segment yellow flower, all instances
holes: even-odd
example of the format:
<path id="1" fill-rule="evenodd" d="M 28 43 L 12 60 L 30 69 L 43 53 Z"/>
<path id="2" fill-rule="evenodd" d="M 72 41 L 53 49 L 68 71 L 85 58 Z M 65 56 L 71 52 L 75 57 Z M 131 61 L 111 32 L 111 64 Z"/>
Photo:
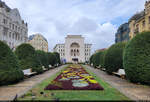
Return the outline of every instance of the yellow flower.
<path id="1" fill-rule="evenodd" d="M 94 83 L 92 84 L 99 83 L 95 80 L 89 80 L 91 79 L 87 80 L 91 83 Z"/>
<path id="2" fill-rule="evenodd" d="M 85 80 L 83 79 L 78 79 L 81 80 Z"/>
<path id="3" fill-rule="evenodd" d="M 63 71 L 63 73 L 67 73 L 69 71 Z"/>

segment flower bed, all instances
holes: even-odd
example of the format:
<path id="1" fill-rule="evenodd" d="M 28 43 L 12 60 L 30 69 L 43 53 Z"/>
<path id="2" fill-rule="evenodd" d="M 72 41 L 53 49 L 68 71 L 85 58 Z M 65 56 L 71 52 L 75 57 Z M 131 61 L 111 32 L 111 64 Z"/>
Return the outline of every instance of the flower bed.
<path id="1" fill-rule="evenodd" d="M 45 90 L 104 90 L 103 87 L 101 87 L 97 81 L 87 72 L 84 68 L 79 65 L 71 65 L 67 68 L 59 75 L 47 86 L 46 85 Z"/>

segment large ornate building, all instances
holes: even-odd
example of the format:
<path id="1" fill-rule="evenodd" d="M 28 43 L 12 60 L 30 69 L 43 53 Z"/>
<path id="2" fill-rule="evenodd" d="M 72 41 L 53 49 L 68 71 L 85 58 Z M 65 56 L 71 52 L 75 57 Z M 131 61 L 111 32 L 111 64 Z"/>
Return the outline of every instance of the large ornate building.
<path id="1" fill-rule="evenodd" d="M 145 31 L 150 31 L 150 0 L 148 0 L 147 2 L 146 0 L 145 7 L 144 11 L 141 12 L 136 14 L 132 17 L 131 18 L 129 21 L 130 34 L 129 32 L 130 39 L 131 38 L 133 38 L 137 33 Z"/>
<path id="2" fill-rule="evenodd" d="M 60 54 L 61 60 L 65 60 L 67 62 L 83 62 L 88 61 L 91 55 L 91 48 L 92 44 L 85 44 L 84 41 L 84 37 L 83 37 L 80 35 L 68 35 L 65 39 L 65 44 L 57 44 L 54 48 L 54 52 L 58 52 Z"/>
<path id="3" fill-rule="evenodd" d="M 5 42 L 6 43 L 11 47 L 9 48 L 15 48 L 22 43 L 26 42 L 28 38 L 27 39 L 28 35 L 28 28 L 27 23 L 24 22 L 24 20 L 22 20 L 19 12 L 18 9 L 14 8 L 16 9 L 12 9 L 8 7 L 5 3 L 0 0 L 0 40 Z"/>
<path id="4" fill-rule="evenodd" d="M 47 52 L 48 52 L 48 41 L 45 39 L 47 38 L 45 38 L 40 34 L 37 34 L 29 36 L 29 38 L 28 43 L 32 45 L 36 50 L 41 50 Z"/>
<path id="5" fill-rule="evenodd" d="M 125 23 L 121 25 L 118 29 L 116 34 L 115 35 L 115 41 L 116 43 L 121 42 L 125 42 L 129 40 L 129 34 L 130 30 L 129 27 L 129 23 Z"/>

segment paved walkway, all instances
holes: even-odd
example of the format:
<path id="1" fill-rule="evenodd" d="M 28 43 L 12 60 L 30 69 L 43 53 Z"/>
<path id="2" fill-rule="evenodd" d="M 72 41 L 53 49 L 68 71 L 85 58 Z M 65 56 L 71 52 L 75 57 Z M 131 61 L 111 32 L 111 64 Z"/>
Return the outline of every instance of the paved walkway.
<path id="1" fill-rule="evenodd" d="M 106 74 L 106 72 L 104 72 L 98 69 L 95 69 L 89 66 L 85 65 L 85 67 L 89 69 L 90 71 L 94 73 L 99 77 L 108 83 L 113 87 L 117 89 L 122 93 L 128 97 L 133 100 L 149 100 L 150 102 L 150 86 L 139 85 L 131 83 L 124 79 L 118 78 L 118 77 Z"/>
<path id="2" fill-rule="evenodd" d="M 34 76 L 30 78 L 26 79 L 25 80 L 14 85 L 5 86 L 1 86 L 0 89 L 0 100 L 4 100 L 2 101 L 7 100 L 7 101 L 9 100 L 13 100 L 17 93 L 18 96 L 20 96 L 24 94 L 29 90 L 42 81 L 49 77 L 50 77 L 58 72 L 64 67 L 67 65 L 62 65 L 64 66 L 61 66 L 57 68 L 50 70 L 42 74 Z"/>

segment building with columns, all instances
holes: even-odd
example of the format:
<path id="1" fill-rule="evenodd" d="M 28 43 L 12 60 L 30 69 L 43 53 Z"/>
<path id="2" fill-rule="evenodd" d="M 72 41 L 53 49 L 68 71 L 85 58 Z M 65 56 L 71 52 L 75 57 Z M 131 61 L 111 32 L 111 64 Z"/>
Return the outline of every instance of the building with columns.
<path id="1" fill-rule="evenodd" d="M 91 48 L 92 44 L 85 44 L 84 41 L 84 37 L 83 37 L 80 35 L 68 35 L 65 39 L 65 44 L 56 44 L 56 45 L 53 50 L 55 51 L 53 52 L 58 52 L 60 55 L 61 60 L 65 60 L 67 62 L 84 62 L 88 61 L 91 55 Z"/>
<path id="2" fill-rule="evenodd" d="M 27 23 L 24 22 L 24 20 L 22 20 L 19 12 L 17 8 L 12 9 L 8 7 L 5 3 L 6 2 L 3 2 L 0 0 L 0 40 L 3 41 L 9 45 L 11 49 L 15 48 L 22 43 L 27 42 L 28 38 L 28 28 Z"/>
<path id="3" fill-rule="evenodd" d="M 36 34 L 29 36 L 28 43 L 34 47 L 36 49 L 34 50 L 39 50 L 43 51 L 48 52 L 48 42 L 46 38 L 40 34 Z"/>

